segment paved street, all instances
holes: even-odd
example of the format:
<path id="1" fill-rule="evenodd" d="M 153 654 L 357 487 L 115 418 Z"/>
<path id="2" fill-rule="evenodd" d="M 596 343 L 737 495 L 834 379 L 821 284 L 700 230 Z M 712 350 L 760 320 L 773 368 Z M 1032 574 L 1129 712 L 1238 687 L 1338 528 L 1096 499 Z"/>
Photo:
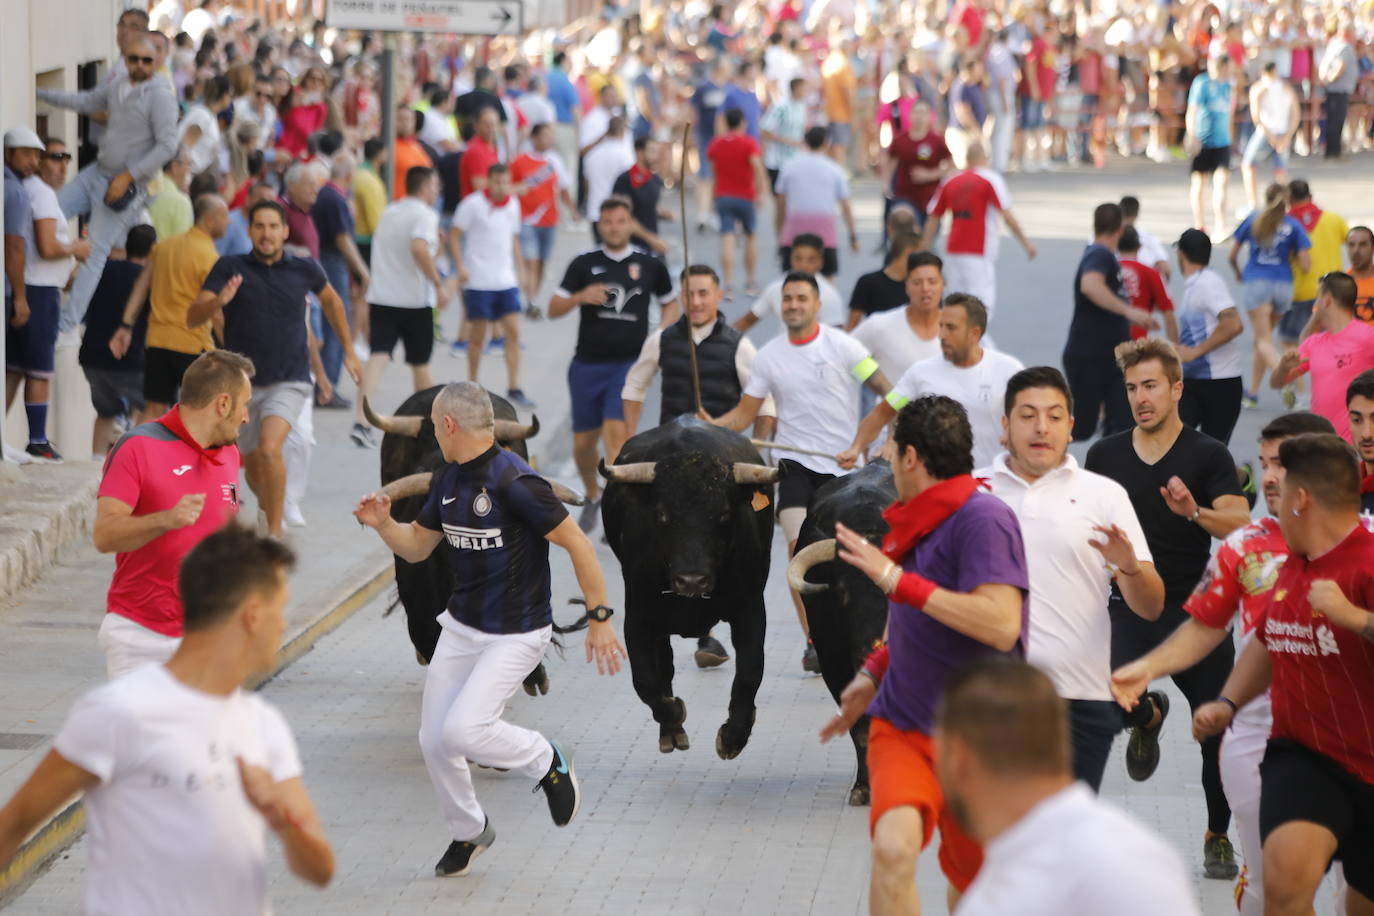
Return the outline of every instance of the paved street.
<path id="1" fill-rule="evenodd" d="M 543 800 L 519 779 L 479 770 L 479 792 L 499 836 L 466 879 L 435 880 L 431 869 L 448 842 L 415 742 L 423 669 L 416 667 L 400 615 L 381 616 L 388 598 L 371 603 L 263 689 L 294 726 L 311 786 L 338 855 L 338 876 L 326 893 L 305 888 L 275 865 L 272 892 L 278 913 L 402 914 L 462 910 L 484 914 L 561 913 L 866 913 L 867 810 L 845 807 L 854 758 L 848 741 L 821 748 L 814 735 L 834 706 L 819 679 L 800 674 L 801 640 L 783 578 L 783 546 L 775 538 L 766 670 L 753 739 L 738 760 L 722 761 L 713 753 L 713 733 L 723 719 L 734 663 L 709 673 L 696 670 L 687 641 L 677 644 L 678 693 L 687 702 L 691 751 L 660 756 L 654 724 L 631 690 L 628 674 L 601 680 L 583 660 L 580 635 L 548 660 L 553 692 L 536 700 L 517 694 L 506 715 L 562 741 L 573 752 L 586 795 L 580 816 L 565 830 L 552 829 Z M 1095 203 L 1135 192 L 1145 204 L 1141 223 L 1168 241 L 1187 223 L 1183 167 L 1134 164 L 1102 172 L 1081 171 L 1010 177 L 1016 212 L 1041 251 L 1030 264 L 1014 241 L 1004 237 L 995 338 L 1026 363 L 1058 363 L 1070 309 L 1069 286 Z M 305 510 L 312 527 L 291 534 L 312 572 L 294 583 L 293 608 L 315 600 L 357 571 L 376 567 L 385 554 L 345 516 L 352 500 L 376 480 L 376 452 L 358 452 L 345 438 L 350 417 L 317 413 L 316 493 Z M 1103 792 L 1169 838 L 1184 856 L 1206 914 L 1234 913 L 1230 884 L 1200 878 L 1204 817 L 1195 746 L 1187 736 L 1186 704 L 1176 691 L 1160 769 L 1148 784 L 1127 781 L 1119 740 Z M 94 628 L 107 573 L 88 550 L 0 609 L 0 627 L 18 619 L 68 623 L 29 630 L 35 654 L 52 638 L 95 665 Z M 576 318 L 528 325 L 525 382 L 544 427 L 532 450 L 545 472 L 576 484 L 568 456 L 567 391 L 562 377 L 573 345 Z M 100 673 L 71 674 L 76 662 L 53 650 L 40 661 L 6 649 L 16 663 L 53 686 L 4 699 L 0 712 L 29 725 L 16 730 L 52 732 L 75 691 Z M 1341 210 L 1353 225 L 1374 218 L 1374 182 L 1367 157 L 1332 166 L 1297 162 L 1293 175 L 1310 178 L 1318 204 Z M 72 847 L 9 908 L 26 916 L 79 911 L 87 850 L 83 841 Z M 847 295 L 859 273 L 874 269 L 880 203 L 872 181 L 856 185 L 865 255 L 843 254 L 839 287 Z M 1253 459 L 1256 431 L 1280 406 L 1267 391 L 1260 411 L 1246 411 L 1231 444 L 1238 460 Z M 923 857 L 920 878 L 927 913 L 944 913 L 943 884 L 932 848 Z M 565 557 L 554 551 L 555 616 L 567 621 L 576 615 L 565 603 L 577 590 Z M 586 234 L 563 232 L 546 289 L 551 289 Z M 8 795 L 35 758 L 0 758 L 0 788 Z M 716 236 L 692 233 L 693 259 L 718 263 Z M 465 362 L 436 352 L 437 378 L 464 378 Z M 505 390 L 502 359 L 488 358 L 481 378 L 495 390 Z M 391 369 L 383 408 L 404 395 L 403 369 Z M 621 592 L 617 563 L 602 545 L 615 607 Z M 779 331 L 771 318 L 750 335 L 760 343 Z M 1224 250 L 1218 245 L 1213 264 L 1224 267 Z M 770 266 L 771 239 L 759 245 Z M 727 306 L 732 319 L 748 305 Z M 1332 912 L 1328 895 L 1317 912 Z"/>

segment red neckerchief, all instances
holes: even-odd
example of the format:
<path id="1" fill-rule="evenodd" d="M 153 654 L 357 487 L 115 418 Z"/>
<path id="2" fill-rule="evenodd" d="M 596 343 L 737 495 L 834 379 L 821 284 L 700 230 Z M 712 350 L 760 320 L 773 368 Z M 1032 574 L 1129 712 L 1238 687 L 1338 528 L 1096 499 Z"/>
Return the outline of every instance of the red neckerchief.
<path id="1" fill-rule="evenodd" d="M 788 342 L 795 346 L 802 346 L 810 343 L 817 339 L 821 332 L 821 325 L 818 323 L 816 328 L 813 333 L 803 339 L 797 340 L 788 337 Z"/>
<path id="2" fill-rule="evenodd" d="M 1292 208 L 1289 214 L 1299 221 L 1307 232 L 1311 232 L 1315 227 L 1323 212 L 1316 204 L 1310 201 Z"/>
<path id="3" fill-rule="evenodd" d="M 637 163 L 629 170 L 629 176 L 631 187 L 636 190 L 642 187 L 652 179 L 654 173 L 649 169 L 643 168 Z"/>
<path id="4" fill-rule="evenodd" d="M 504 207 L 510 199 L 509 193 L 506 197 L 499 200 L 499 201 L 492 197 L 490 191 L 484 189 L 483 193 L 493 207 L 498 208 Z"/>
<path id="5" fill-rule="evenodd" d="M 217 465 L 223 464 L 219 456 L 224 447 L 219 446 L 208 449 L 201 446 L 188 431 L 179 413 L 179 405 L 173 405 L 169 411 L 161 417 L 157 421 L 200 455 L 212 464 Z"/>
<path id="6" fill-rule="evenodd" d="M 892 561 L 898 563 L 927 536 L 967 502 L 970 497 L 979 487 L 979 481 L 967 473 L 939 482 L 905 503 L 895 502 L 883 512 L 883 519 L 889 524 L 890 530 L 883 540 L 882 551 Z"/>

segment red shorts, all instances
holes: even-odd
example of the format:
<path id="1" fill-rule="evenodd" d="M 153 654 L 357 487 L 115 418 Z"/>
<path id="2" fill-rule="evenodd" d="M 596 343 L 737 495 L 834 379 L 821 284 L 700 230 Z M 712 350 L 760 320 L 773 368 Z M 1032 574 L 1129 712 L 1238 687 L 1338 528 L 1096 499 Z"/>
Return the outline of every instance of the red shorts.
<path id="1" fill-rule="evenodd" d="M 872 717 L 869 724 L 868 753 L 871 792 L 870 835 L 883 814 L 900 807 L 913 807 L 920 814 L 923 830 L 922 849 L 929 845 L 938 822 L 941 835 L 939 858 L 942 870 L 952 885 L 961 893 L 972 883 L 982 863 L 982 848 L 966 834 L 945 806 L 943 794 L 934 770 L 934 746 L 931 737 L 918 732 L 900 730 L 885 719 Z"/>

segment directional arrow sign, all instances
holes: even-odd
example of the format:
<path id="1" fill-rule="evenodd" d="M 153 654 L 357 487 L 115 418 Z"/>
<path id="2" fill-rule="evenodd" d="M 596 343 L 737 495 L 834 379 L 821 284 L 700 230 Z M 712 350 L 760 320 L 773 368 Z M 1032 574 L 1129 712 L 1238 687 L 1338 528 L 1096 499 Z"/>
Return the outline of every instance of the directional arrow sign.
<path id="1" fill-rule="evenodd" d="M 523 0 L 329 0 L 326 21 L 329 26 L 344 29 L 399 31 L 414 31 L 476 35 L 515 35 L 523 32 Z"/>

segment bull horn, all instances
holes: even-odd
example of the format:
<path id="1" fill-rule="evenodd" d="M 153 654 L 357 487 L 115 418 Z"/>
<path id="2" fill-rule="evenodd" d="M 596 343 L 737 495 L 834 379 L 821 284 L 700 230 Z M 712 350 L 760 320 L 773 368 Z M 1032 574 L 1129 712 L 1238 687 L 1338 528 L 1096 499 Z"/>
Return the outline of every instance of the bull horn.
<path id="1" fill-rule="evenodd" d="M 414 496 L 427 494 L 429 492 L 433 476 L 432 472 L 421 472 L 397 479 L 385 485 L 381 492 L 386 494 L 393 502 Z"/>
<path id="2" fill-rule="evenodd" d="M 827 589 L 828 585 L 807 582 L 806 575 L 813 566 L 828 562 L 833 562 L 837 557 L 836 539 L 830 538 L 811 543 L 794 555 L 787 567 L 787 578 L 790 589 L 802 594 L 816 593 Z"/>
<path id="3" fill-rule="evenodd" d="M 555 481 L 549 480 L 548 482 L 557 498 L 563 503 L 575 506 L 581 506 L 586 505 L 587 501 L 583 495 L 562 484 Z"/>
<path id="4" fill-rule="evenodd" d="M 647 484 L 654 482 L 656 462 L 643 462 L 606 466 L 604 459 L 599 462 L 598 471 L 602 477 L 609 481 L 624 483 Z"/>
<path id="5" fill-rule="evenodd" d="M 744 485 L 770 485 L 775 483 L 779 480 L 781 472 L 778 468 L 760 464 L 741 462 L 736 462 L 733 466 L 734 483 Z"/>
<path id="6" fill-rule="evenodd" d="M 424 418 L 416 416 L 404 416 L 400 417 L 376 414 L 370 406 L 368 398 L 364 397 L 363 404 L 364 416 L 371 425 L 385 432 L 410 437 L 418 437 Z"/>
<path id="7" fill-rule="evenodd" d="M 494 421 L 494 438 L 500 442 L 508 442 L 532 438 L 538 434 L 541 427 L 536 414 L 527 425 L 518 421 L 498 419 Z"/>

